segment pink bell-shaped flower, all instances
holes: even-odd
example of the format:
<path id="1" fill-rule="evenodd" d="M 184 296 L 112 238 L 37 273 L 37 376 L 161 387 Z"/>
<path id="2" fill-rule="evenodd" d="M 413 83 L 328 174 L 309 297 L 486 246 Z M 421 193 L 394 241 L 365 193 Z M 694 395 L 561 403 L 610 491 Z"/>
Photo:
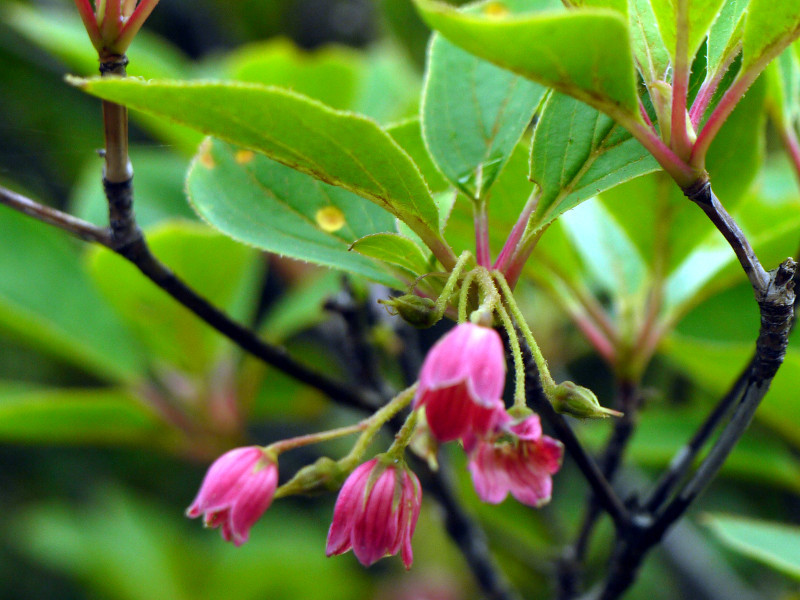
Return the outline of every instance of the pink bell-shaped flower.
<path id="1" fill-rule="evenodd" d="M 482 501 L 492 504 L 500 504 L 510 492 L 520 503 L 535 507 L 542 506 L 550 500 L 552 489 L 552 477 L 561 467 L 563 447 L 560 442 L 542 434 L 539 417 L 534 414 L 516 424 L 507 427 L 506 432 L 498 434 L 494 440 L 478 440 L 471 453 L 468 465 L 477 494 Z"/>
<path id="2" fill-rule="evenodd" d="M 417 478 L 404 464 L 388 463 L 383 458 L 375 458 L 361 465 L 352 472 L 342 487 L 336 502 L 332 524 L 329 531 L 326 550 L 326 556 L 338 555 L 352 549 L 358 560 L 365 566 L 369 566 L 384 556 L 400 553 L 406 569 L 410 568 L 413 561 L 411 540 L 419 514 L 421 502 L 421 487 Z"/>
<path id="3" fill-rule="evenodd" d="M 239 546 L 248 540 L 250 529 L 271 504 L 278 483 L 278 469 L 275 460 L 267 455 L 261 447 L 252 446 L 234 449 L 222 455 L 210 467 L 196 497 L 185 514 L 193 519 L 204 513 L 204 524 L 208 527 L 221 527 L 222 538 Z"/>
<path id="4" fill-rule="evenodd" d="M 429 428 L 435 437 L 443 442 L 461 439 L 467 443 L 477 437 L 485 436 L 508 420 L 501 398 L 505 381 L 506 367 L 502 342 L 496 330 L 467 322 L 458 325 L 435 344 L 427 354 L 420 372 L 419 383 L 415 398 L 415 408 L 424 407 Z"/>

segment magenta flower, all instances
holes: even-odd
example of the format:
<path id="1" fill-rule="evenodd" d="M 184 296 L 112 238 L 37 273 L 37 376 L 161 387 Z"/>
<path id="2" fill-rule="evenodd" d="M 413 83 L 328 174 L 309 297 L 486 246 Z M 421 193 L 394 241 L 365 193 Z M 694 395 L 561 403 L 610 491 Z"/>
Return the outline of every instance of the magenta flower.
<path id="1" fill-rule="evenodd" d="M 329 531 L 326 550 L 326 556 L 338 555 L 352 549 L 358 560 L 365 566 L 369 566 L 384 556 L 400 553 L 406 569 L 410 568 L 413 561 L 411 540 L 419 514 L 421 502 L 421 489 L 418 479 L 406 466 L 393 463 L 387 464 L 384 459 L 375 458 L 361 465 L 353 471 L 343 485 L 336 502 L 332 524 Z"/>
<path id="2" fill-rule="evenodd" d="M 502 342 L 499 335 L 495 330 L 470 323 L 459 324 L 435 344 L 428 353 L 421 369 L 414 407 L 424 407 L 429 428 L 435 437 L 443 442 L 461 439 L 469 446 L 475 437 L 483 437 L 508 420 L 501 398 L 505 380 L 506 367 Z"/>
<path id="3" fill-rule="evenodd" d="M 205 513 L 204 525 L 212 528 L 221 527 L 222 538 L 239 546 L 248 540 L 250 529 L 271 504 L 276 489 L 278 478 L 278 469 L 275 460 L 267 455 L 261 447 L 251 446 L 232 450 L 224 454 L 215 461 L 209 469 L 196 497 L 185 513 L 193 519 Z"/>
<path id="4" fill-rule="evenodd" d="M 468 465 L 477 494 L 485 503 L 498 504 L 505 500 L 509 492 L 521 503 L 535 507 L 541 506 L 549 501 L 552 493 L 552 476 L 560 469 L 564 446 L 560 442 L 542 434 L 539 417 L 534 414 L 514 425 L 509 426 L 493 440 L 479 440 L 471 453 Z"/>

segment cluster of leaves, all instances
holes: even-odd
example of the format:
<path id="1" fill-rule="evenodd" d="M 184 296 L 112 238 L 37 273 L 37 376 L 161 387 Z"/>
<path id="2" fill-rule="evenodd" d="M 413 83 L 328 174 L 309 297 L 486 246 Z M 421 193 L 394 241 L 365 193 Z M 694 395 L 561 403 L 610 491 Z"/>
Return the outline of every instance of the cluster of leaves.
<path id="1" fill-rule="evenodd" d="M 497 252 L 536 188 L 540 197 L 527 235 L 540 241 L 520 281 L 521 295 L 534 283 L 550 300 L 536 296 L 531 320 L 552 360 L 565 364 L 587 348 L 565 343 L 564 309 L 585 331 L 618 377 L 641 378 L 654 352 L 662 359 L 656 376 L 692 379 L 697 397 L 722 393 L 748 359 L 758 322 L 750 291 L 728 246 L 621 123 L 640 122 L 639 102 L 652 106 L 633 69 L 637 63 L 645 86 L 667 78 L 673 55 L 672 3 L 646 0 L 581 2 L 587 9 L 570 14 L 555 0 L 516 0 L 458 12 L 426 1 L 418 4 L 427 21 L 441 32 L 430 40 L 423 82 L 394 45 L 380 45 L 362 53 L 335 47 L 307 55 L 283 40 L 243 47 L 213 61 L 192 63 L 163 40 L 141 34 L 130 53 L 130 80 L 73 80 L 87 92 L 128 105 L 137 124 L 170 149 L 133 149 L 138 215 L 156 254 L 205 296 L 243 321 L 252 322 L 263 274 L 258 250 L 302 260 L 401 289 L 419 275 L 451 266 L 454 253 L 473 247 L 473 203 L 489 200 L 490 246 Z M 18 214 L 0 211 L 0 236 L 14 252 L 0 252 L 0 325 L 6 338 L 82 371 L 93 386 L 68 388 L 6 380 L 0 405 L 0 439 L 8 443 L 137 443 L 174 451 L 213 454 L 240 436 L 249 422 L 319 410 L 298 385 L 237 356 L 231 345 L 138 277 L 134 269 L 105 250 L 83 250 Z M 741 225 L 764 263 L 771 266 L 796 250 L 800 225 L 800 197 L 789 162 L 765 151 L 767 114 L 783 133 L 798 120 L 798 49 L 789 47 L 755 84 L 722 128 L 704 161 L 719 195 Z M 794 30 L 796 17 L 759 1 L 715 0 L 690 2 L 689 58 L 694 57 L 689 99 L 717 76 L 732 78 L 766 61 L 776 40 Z M 800 354 L 791 350 L 758 417 L 760 429 L 743 441 L 726 468 L 727 476 L 793 493 L 800 493 L 800 430 L 791 419 Z M 8 24 L 83 75 L 92 74 L 97 64 L 76 16 L 50 15 L 14 5 L 3 12 Z M 644 467 L 663 466 L 701 418 L 701 402 L 678 405 L 662 397 L 649 409 L 631 448 L 631 460 Z M 320 321 L 323 298 L 338 286 L 335 277 L 325 275 L 292 291 L 256 325 L 269 340 L 280 341 Z M 798 558 L 754 534 L 769 526 L 720 518 L 711 527 L 735 547 L 798 575 Z M 97 223 L 106 219 L 94 161 L 73 191 L 73 212 Z M 558 538 L 537 525 L 518 542 L 527 549 L 548 547 Z M 520 513 L 490 514 L 480 509 L 492 532 L 504 536 Z M 28 524 L 33 532 L 68 523 L 72 517 L 44 511 Z M 42 556 L 73 555 L 80 573 L 80 554 L 42 541 L 32 547 Z M 570 529 L 568 497 L 558 517 Z M 514 20 L 505 13 L 545 11 Z M 731 72 L 728 58 L 745 46 Z"/>

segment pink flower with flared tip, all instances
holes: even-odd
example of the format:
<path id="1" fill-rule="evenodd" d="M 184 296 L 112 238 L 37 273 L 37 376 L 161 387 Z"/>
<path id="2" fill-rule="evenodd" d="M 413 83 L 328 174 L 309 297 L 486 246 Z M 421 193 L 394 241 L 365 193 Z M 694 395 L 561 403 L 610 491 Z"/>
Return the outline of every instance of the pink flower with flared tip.
<path id="1" fill-rule="evenodd" d="M 222 538 L 239 546 L 248 540 L 250 529 L 271 504 L 278 483 L 278 469 L 275 460 L 267 455 L 262 447 L 253 446 L 233 449 L 224 454 L 215 461 L 209 469 L 196 497 L 186 512 L 187 516 L 194 518 L 204 514 L 204 525 L 212 528 L 221 527 Z"/>
<path id="2" fill-rule="evenodd" d="M 505 381 L 506 366 L 502 342 L 498 333 L 493 329 L 470 323 L 461 323 L 454 328 L 434 345 L 427 354 L 420 372 L 419 383 L 415 398 L 415 408 L 424 407 L 429 428 L 435 437 L 443 442 L 461 439 L 469 446 L 476 437 L 486 436 L 508 420 L 501 398 Z"/>
<path id="3" fill-rule="evenodd" d="M 471 473 L 476 492 L 483 501 L 492 504 L 502 503 L 510 492 L 520 503 L 535 507 L 541 506 L 549 501 L 552 493 L 552 477 L 560 468 L 564 449 L 560 442 L 542 434 L 539 417 L 534 414 L 514 425 L 509 426 L 493 440 L 479 440 L 471 452 L 468 467 Z"/>
<path id="4" fill-rule="evenodd" d="M 353 471 L 343 485 L 336 502 L 332 524 L 329 531 L 326 550 L 326 556 L 338 555 L 352 549 L 358 560 L 365 566 L 369 566 L 383 557 L 400 553 L 406 569 L 410 568 L 413 561 L 411 540 L 419 514 L 421 502 L 421 489 L 418 479 L 404 464 L 386 463 L 384 459 L 375 458 L 361 465 Z"/>

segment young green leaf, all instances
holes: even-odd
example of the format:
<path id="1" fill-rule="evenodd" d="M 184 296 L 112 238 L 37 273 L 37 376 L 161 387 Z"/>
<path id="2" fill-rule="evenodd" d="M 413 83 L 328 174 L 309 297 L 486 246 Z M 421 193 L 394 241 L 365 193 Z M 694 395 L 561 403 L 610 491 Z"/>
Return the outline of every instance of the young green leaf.
<path id="1" fill-rule="evenodd" d="M 800 581 L 800 527 L 739 517 L 716 514 L 707 516 L 707 524 L 723 544 L 734 550 L 796 579 Z"/>
<path id="2" fill-rule="evenodd" d="M 494 2 L 486 5 L 487 14 L 480 15 L 461 13 L 443 4 L 429 0 L 415 0 L 423 19 L 452 42 L 473 54 L 535 81 L 577 98 L 618 119 L 640 120 L 633 59 L 627 19 L 618 12 L 606 9 L 583 9 L 564 12 L 542 12 L 524 15 L 497 15 L 493 13 Z"/>
<path id="3" fill-rule="evenodd" d="M 670 67 L 670 55 L 662 39 L 650 0 L 630 0 L 629 16 L 633 48 L 639 70 L 646 84 L 656 81 L 665 81 Z"/>
<path id="4" fill-rule="evenodd" d="M 251 150 L 261 152 L 275 160 L 327 183 L 345 188 L 378 204 L 408 224 L 448 268 L 454 264 L 452 253 L 440 237 L 437 207 L 416 166 L 388 134 L 372 121 L 357 115 L 334 110 L 318 102 L 286 90 L 251 84 L 215 82 L 190 82 L 103 79 L 71 79 L 72 83 L 99 97 L 171 119 Z"/>
<path id="5" fill-rule="evenodd" d="M 794 2 L 775 2 L 771 0 L 750 0 L 747 10 L 747 15 L 743 35 L 743 49 L 742 72 L 762 70 L 766 65 L 770 61 L 783 51 L 790 43 L 800 35 L 800 3 Z"/>
<path id="6" fill-rule="evenodd" d="M 652 4 L 663 42 L 674 62 L 676 58 L 677 31 L 681 31 L 686 38 L 686 54 L 683 58 L 691 64 L 692 60 L 718 15 L 724 0 L 651 0 Z"/>
<path id="7" fill-rule="evenodd" d="M 553 94 L 546 102 L 535 130 L 531 152 L 531 179 L 541 187 L 541 196 L 533 218 L 534 230 L 539 229 L 581 202 L 607 189 L 640 175 L 658 170 L 658 163 L 627 131 L 607 116 L 581 102 L 561 94 Z"/>
<path id="8" fill-rule="evenodd" d="M 347 250 L 354 240 L 373 233 L 393 231 L 395 220 L 390 214 L 372 203 L 343 189 L 328 185 L 300 172 L 248 150 L 242 150 L 224 142 L 207 138 L 190 169 L 187 180 L 187 190 L 191 203 L 202 218 L 228 236 L 267 251 L 362 275 L 389 285 L 398 285 L 397 280 L 390 276 L 373 261 Z"/>
<path id="9" fill-rule="evenodd" d="M 353 242 L 351 249 L 369 257 L 397 266 L 411 279 L 430 271 L 431 266 L 419 246 L 411 240 L 398 234 L 390 233 L 376 233 L 361 238 Z"/>
<path id="10" fill-rule="evenodd" d="M 708 34 L 707 67 L 708 76 L 712 78 L 723 63 L 736 49 L 741 41 L 742 31 L 748 0 L 726 0 L 718 17 L 711 28 Z"/>
<path id="11" fill-rule="evenodd" d="M 412 159 L 418 167 L 429 188 L 435 193 L 450 190 L 450 185 L 433 161 L 425 145 L 420 119 L 415 117 L 386 126 L 385 129 Z"/>
<path id="12" fill-rule="evenodd" d="M 422 109 L 422 125 L 426 144 L 435 162 L 453 185 L 472 198 L 483 198 L 506 163 L 517 142 L 529 124 L 546 88 L 484 61 L 457 47 L 437 33 L 432 39 L 429 50 Z"/>

